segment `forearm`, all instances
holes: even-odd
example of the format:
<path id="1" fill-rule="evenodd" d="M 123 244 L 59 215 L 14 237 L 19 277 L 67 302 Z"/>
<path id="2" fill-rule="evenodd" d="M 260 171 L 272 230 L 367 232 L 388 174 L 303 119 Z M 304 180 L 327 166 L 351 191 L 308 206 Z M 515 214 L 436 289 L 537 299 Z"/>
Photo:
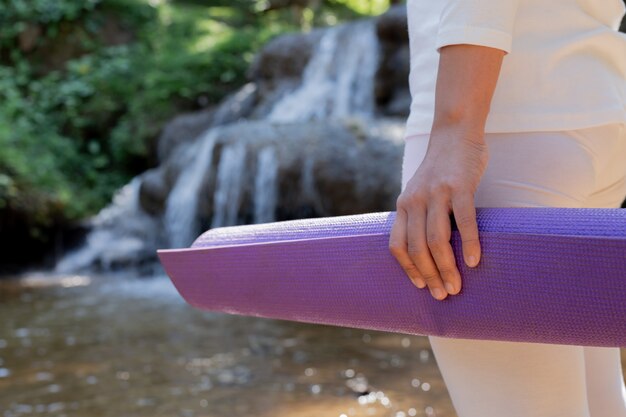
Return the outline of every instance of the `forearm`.
<path id="1" fill-rule="evenodd" d="M 462 284 L 461 277 L 450 241 L 452 235 L 449 215 L 453 214 L 461 237 L 463 257 L 468 267 L 475 267 L 480 262 L 481 252 L 474 197 L 489 158 L 485 137 L 485 126 L 504 55 L 512 51 L 514 23 L 519 0 L 444 0 L 435 46 L 440 57 L 436 84 L 434 119 L 425 156 L 397 199 L 397 213 L 390 235 L 390 249 L 409 277 L 418 288 L 428 287 L 433 297 L 442 301 L 449 294 L 459 294 Z"/>
<path id="2" fill-rule="evenodd" d="M 455 44 L 441 47 L 436 89 L 434 121 L 432 127 L 433 131 L 453 129 L 461 129 L 469 137 L 478 140 L 482 140 L 491 102 L 500 71 L 503 58 L 506 53 L 500 49 L 477 45 L 467 44 Z"/>

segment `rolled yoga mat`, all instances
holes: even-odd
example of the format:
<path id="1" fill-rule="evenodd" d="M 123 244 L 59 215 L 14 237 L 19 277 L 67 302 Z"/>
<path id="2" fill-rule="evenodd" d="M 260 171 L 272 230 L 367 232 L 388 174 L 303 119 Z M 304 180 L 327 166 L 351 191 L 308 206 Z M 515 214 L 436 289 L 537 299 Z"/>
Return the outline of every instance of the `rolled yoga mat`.
<path id="1" fill-rule="evenodd" d="M 187 249 L 158 250 L 158 255 L 173 283 L 186 301 L 197 308 L 227 313 L 409 334 L 476 339 L 616 347 L 626 347 L 626 210 L 603 208 L 476 208 L 482 252 L 481 261 L 476 268 L 466 267 L 462 259 L 460 234 L 453 223 L 451 242 L 462 277 L 462 291 L 441 301 L 435 300 L 428 291 L 414 286 L 388 249 L 389 234 L 396 212 L 383 212 L 214 228 L 204 233 Z"/>

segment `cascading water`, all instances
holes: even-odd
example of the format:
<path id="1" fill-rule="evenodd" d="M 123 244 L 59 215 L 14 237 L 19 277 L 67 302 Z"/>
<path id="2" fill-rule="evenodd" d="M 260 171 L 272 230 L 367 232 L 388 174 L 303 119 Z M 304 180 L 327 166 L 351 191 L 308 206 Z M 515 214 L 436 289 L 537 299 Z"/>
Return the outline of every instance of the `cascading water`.
<path id="1" fill-rule="evenodd" d="M 281 165 L 276 141 L 257 150 L 255 172 L 247 169 L 246 162 L 249 152 L 244 141 L 224 143 L 221 138 L 222 126 L 212 125 L 192 143 L 183 144 L 174 149 L 178 165 L 183 167 L 166 199 L 162 217 L 155 217 L 143 212 L 138 202 L 139 186 L 136 179 L 128 187 L 133 187 L 133 202 L 115 210 L 120 224 L 131 218 L 141 218 L 145 227 L 156 229 L 158 233 L 118 231 L 119 227 L 101 227 L 96 224 L 87 239 L 87 245 L 60 261 L 58 267 L 67 272 L 86 268 L 92 265 L 106 266 L 116 262 L 115 256 L 110 256 L 111 246 L 135 255 L 140 249 L 127 250 L 130 244 L 150 239 L 141 246 L 143 253 L 151 252 L 159 246 L 187 247 L 201 231 L 198 210 L 202 198 L 213 202 L 211 228 L 237 224 L 244 193 L 250 191 L 255 223 L 274 221 L 278 198 L 278 177 Z M 379 47 L 374 20 L 370 19 L 325 29 L 306 66 L 299 86 L 265 108 L 265 116 L 260 118 L 269 125 L 358 116 L 366 118 L 374 117 L 374 79 L 379 57 Z M 312 175 L 316 155 L 306 153 L 302 167 L 301 187 L 313 204 L 318 204 Z M 212 177 L 215 174 L 215 189 L 207 191 L 213 195 L 201 195 Z M 217 166 L 213 166 L 214 152 L 221 145 Z M 124 235 L 126 250 L 119 245 L 119 235 Z M 129 256 L 117 254 L 123 258 Z M 251 88 L 247 85 L 242 90 Z"/>
<path id="2" fill-rule="evenodd" d="M 78 249 L 66 255 L 55 267 L 55 271 L 59 273 L 70 273 L 92 267 L 96 265 L 103 269 L 111 269 L 117 266 L 123 266 L 135 264 L 137 260 L 142 260 L 156 249 L 156 243 L 159 239 L 158 233 L 159 229 L 158 222 L 154 217 L 148 215 L 140 208 L 138 198 L 140 182 L 139 177 L 135 177 L 131 182 L 118 191 L 111 204 L 102 210 L 90 221 L 92 230 L 88 235 L 85 244 Z"/>
<path id="3" fill-rule="evenodd" d="M 181 173 L 167 200 L 164 218 L 166 233 L 170 247 L 175 248 L 187 247 L 191 244 L 197 235 L 198 224 L 197 215 L 198 201 L 200 197 L 200 189 L 205 175 L 212 173 L 209 169 L 219 129 L 209 129 L 202 135 L 199 141 L 193 144 L 187 149 L 188 153 L 187 158 L 192 160 Z"/>
<path id="4" fill-rule="evenodd" d="M 254 200 L 254 223 L 266 223 L 275 221 L 275 213 L 278 190 L 277 182 L 278 166 L 278 162 L 275 149 L 272 147 L 266 147 L 259 152 L 257 159 L 257 170 L 255 179 Z"/>
<path id="5" fill-rule="evenodd" d="M 374 113 L 373 84 L 378 62 L 378 41 L 373 20 L 366 20 L 328 29 L 322 36 L 304 72 L 300 86 L 277 102 L 266 117 L 269 122 L 284 123 L 351 116 L 372 117 Z M 246 172 L 245 168 L 246 150 L 243 144 L 237 143 L 224 146 L 218 166 L 211 228 L 233 225 L 237 224 Z M 181 190 L 170 194 L 167 203 L 168 211 L 165 217 L 172 247 L 188 246 L 199 232 L 195 213 L 198 203 L 200 178 L 206 170 L 215 169 L 197 160 L 183 173 L 184 181 L 179 179 Z M 255 223 L 275 221 L 274 213 L 278 195 L 277 177 L 279 166 L 275 149 L 266 146 L 257 157 L 257 171 L 254 180 L 253 202 Z M 314 155 L 307 155 L 303 166 L 310 168 L 303 174 L 303 187 L 313 189 L 312 167 Z M 315 191 L 310 191 L 311 199 L 315 201 Z M 208 132 L 214 132 L 220 128 L 209 128 Z"/>
<path id="6" fill-rule="evenodd" d="M 337 87 L 335 91 L 336 97 L 334 109 L 332 116 L 343 117 L 353 115 L 368 117 L 372 117 L 374 113 L 374 94 L 373 85 L 379 57 L 378 50 L 378 41 L 373 24 L 366 22 L 356 22 L 354 30 L 345 30 L 348 37 L 345 43 L 351 46 L 349 50 L 340 49 L 341 53 L 336 59 L 337 76 L 336 81 Z M 353 69 L 346 71 L 347 67 Z"/>
<path id="7" fill-rule="evenodd" d="M 242 193 L 242 184 L 244 177 L 246 150 L 243 144 L 238 143 L 227 146 L 223 149 L 218 168 L 217 179 L 217 183 L 214 195 L 214 209 L 211 226 L 212 228 L 224 226 L 235 225 L 237 221 L 237 216 L 240 205 L 240 200 Z"/>
<path id="8" fill-rule="evenodd" d="M 288 122 L 341 117 L 356 115 L 371 117 L 374 109 L 373 82 L 378 60 L 378 41 L 372 21 L 364 21 L 329 29 L 323 34 L 314 54 L 304 72 L 302 84 L 295 90 L 276 103 L 267 118 L 275 122 Z"/>
<path id="9" fill-rule="evenodd" d="M 301 179 L 300 183 L 302 188 L 302 197 L 307 200 L 314 207 L 320 211 L 319 209 L 321 205 L 318 194 L 315 187 L 314 182 L 315 180 L 313 172 L 313 162 L 314 162 L 312 158 L 308 158 L 304 160 L 301 171 Z"/>

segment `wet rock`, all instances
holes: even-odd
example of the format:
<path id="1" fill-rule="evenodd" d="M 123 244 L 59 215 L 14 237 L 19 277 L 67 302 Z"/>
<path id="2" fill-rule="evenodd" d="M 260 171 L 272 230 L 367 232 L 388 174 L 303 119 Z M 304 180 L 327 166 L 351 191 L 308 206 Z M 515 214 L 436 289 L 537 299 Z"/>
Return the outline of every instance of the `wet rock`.
<path id="1" fill-rule="evenodd" d="M 174 119 L 167 123 L 158 139 L 157 152 L 158 158 L 160 162 L 164 161 L 174 152 L 176 148 L 182 144 L 194 141 L 198 136 L 212 125 L 214 118 L 215 109 L 212 108 L 189 113 L 176 116 Z"/>
<path id="2" fill-rule="evenodd" d="M 250 121 L 225 126 L 220 129 L 215 157 L 218 161 L 224 148 L 234 144 L 242 144 L 246 150 L 245 172 L 242 187 L 242 201 L 250 204 L 241 204 L 239 218 L 251 220 L 254 197 L 254 178 L 257 174 L 257 155 L 264 149 L 270 147 L 276 151 L 278 187 L 278 199 L 276 203 L 279 220 L 297 217 L 297 213 L 307 209 L 312 216 L 329 216 L 363 212 L 393 210 L 394 203 L 400 187 L 400 168 L 402 150 L 401 131 L 402 121 L 389 121 L 387 126 L 383 122 L 354 119 L 333 121 L 325 120 L 271 125 L 264 121 Z M 211 204 L 200 204 L 200 216 L 206 220 L 214 215 Z M 217 190 L 204 188 L 199 192 L 199 196 L 212 196 Z M 203 187 L 211 187 L 208 182 Z"/>
<path id="3" fill-rule="evenodd" d="M 292 33 L 279 36 L 270 41 L 256 56 L 247 73 L 247 77 L 255 85 L 255 103 L 249 114 L 252 119 L 261 119 L 269 114 L 277 101 L 297 88 L 301 81 L 307 65 L 313 55 L 316 45 L 323 34 L 322 30 L 317 29 L 307 33 Z"/>
<path id="4" fill-rule="evenodd" d="M 238 121 L 249 116 L 252 112 L 257 101 L 259 90 L 257 84 L 250 82 L 245 85 L 237 91 L 224 99 L 215 112 L 213 120 L 213 125 L 222 125 Z"/>
<path id="5" fill-rule="evenodd" d="M 284 78 L 300 78 L 306 65 L 311 58 L 314 47 L 322 33 L 320 30 L 314 30 L 308 33 L 295 33 L 282 35 L 275 38 L 266 45 L 257 55 L 247 73 L 249 79 L 256 82 L 262 81 L 281 80 Z"/>
<path id="6" fill-rule="evenodd" d="M 382 114 L 393 116 L 409 117 L 411 98 L 408 86 L 408 79 L 410 67 L 410 54 L 408 40 L 406 6 L 399 5 L 393 7 L 377 20 L 376 26 L 381 48 L 381 57 L 375 80 L 375 97 L 377 106 Z"/>
<path id="7" fill-rule="evenodd" d="M 397 5 L 392 7 L 378 18 L 376 24 L 378 37 L 383 42 L 402 44 L 408 44 L 408 27 L 406 5 Z"/>
<path id="8" fill-rule="evenodd" d="M 132 181 L 117 192 L 111 204 L 103 209 L 93 218 L 89 220 L 91 231 L 86 237 L 84 245 L 70 252 L 56 264 L 55 270 L 60 273 L 68 273 L 92 270 L 105 271 L 134 267 L 141 268 L 148 264 L 153 264 L 156 259 L 156 250 L 162 243 L 160 217 L 152 216 L 140 207 L 139 199 L 140 177 L 135 177 Z"/>
<path id="9" fill-rule="evenodd" d="M 256 84 L 257 90 L 257 101 L 250 115 L 250 119 L 260 120 L 270 114 L 276 103 L 282 98 L 288 95 L 295 90 L 300 84 L 300 79 L 295 79 L 287 78 L 278 83 L 270 82 L 261 82 Z"/>
<path id="10" fill-rule="evenodd" d="M 139 191 L 139 203 L 143 210 L 152 215 L 159 215 L 163 212 L 168 193 L 169 193 L 170 189 L 164 180 L 163 174 L 160 169 L 152 169 L 141 174 L 141 181 Z"/>

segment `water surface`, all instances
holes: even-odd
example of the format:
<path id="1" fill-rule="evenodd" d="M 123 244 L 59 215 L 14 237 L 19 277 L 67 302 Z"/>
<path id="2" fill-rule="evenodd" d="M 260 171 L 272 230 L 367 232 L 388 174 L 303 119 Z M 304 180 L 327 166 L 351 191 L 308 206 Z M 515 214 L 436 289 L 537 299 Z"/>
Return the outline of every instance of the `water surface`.
<path id="1" fill-rule="evenodd" d="M 20 280 L 0 280 L 0 416 L 86 416 L 90 417 L 155 416 L 260 416 L 276 417 L 425 416 L 453 417 L 454 413 L 426 338 L 389 333 L 199 311 L 187 306 L 166 277 L 152 278 L 30 275 Z"/>
<path id="2" fill-rule="evenodd" d="M 66 417 L 154 417 L 161 416 L 248 417 L 411 417 L 455 417 L 454 412 L 428 343 L 425 337 L 198 311 L 186 305 L 166 276 L 147 279 L 117 276 L 54 276 L 47 274 L 0 282 L 0 417 L 29 416 Z"/>

